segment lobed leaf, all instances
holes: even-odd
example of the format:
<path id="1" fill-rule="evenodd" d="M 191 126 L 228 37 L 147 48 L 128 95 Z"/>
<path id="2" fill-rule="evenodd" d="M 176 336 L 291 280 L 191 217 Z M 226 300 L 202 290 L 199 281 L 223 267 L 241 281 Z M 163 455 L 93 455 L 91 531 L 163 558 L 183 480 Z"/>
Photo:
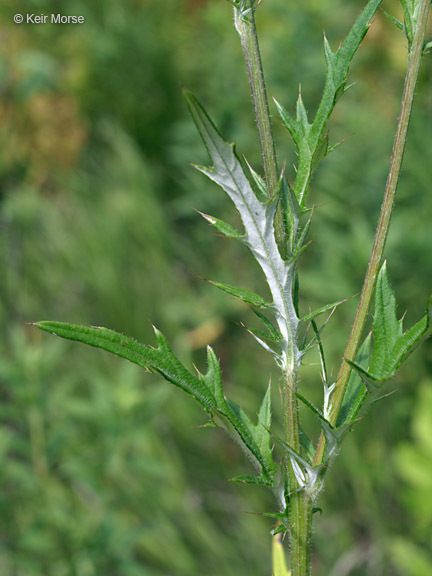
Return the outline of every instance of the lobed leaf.
<path id="1" fill-rule="evenodd" d="M 330 150 L 327 137 L 324 133 L 328 121 L 338 99 L 346 89 L 345 85 L 352 59 L 367 31 L 371 20 L 379 6 L 382 0 L 370 0 L 360 16 L 356 21 L 342 44 L 337 51 L 333 52 L 326 37 L 324 37 L 324 50 L 327 67 L 326 79 L 323 96 L 312 125 L 310 123 L 300 95 L 297 104 L 297 116 L 294 120 L 290 115 L 280 104 L 276 103 L 278 111 L 297 148 L 298 158 L 297 172 L 294 188 L 295 194 L 301 207 L 304 206 L 307 191 L 313 171 Z"/>
<path id="2" fill-rule="evenodd" d="M 222 138 L 204 109 L 191 94 L 186 93 L 185 98 L 192 116 L 213 163 L 213 167 L 197 167 L 200 171 L 217 184 L 226 192 L 236 206 L 242 220 L 246 234 L 244 240 L 263 271 L 273 299 L 272 307 L 281 339 L 281 362 L 283 366 L 289 353 L 292 358 L 292 351 L 295 346 L 295 333 L 298 321 L 292 298 L 292 289 L 294 273 L 294 262 L 285 262 L 281 256 L 275 238 L 274 221 L 278 198 L 262 202 L 257 197 L 235 153 L 234 145 L 226 143 Z M 262 306 L 269 306 L 265 301 L 261 301 Z M 261 302 L 252 297 L 257 305 Z"/>
<path id="3" fill-rule="evenodd" d="M 370 365 L 367 370 L 356 363 L 351 363 L 362 378 L 366 386 L 373 388 L 378 392 L 378 383 L 387 380 L 392 377 L 405 359 L 411 354 L 421 341 L 425 339 L 429 332 L 432 313 L 432 297 L 428 299 L 426 315 L 405 333 L 403 329 L 403 319 L 398 320 L 396 313 L 396 299 L 388 277 L 386 262 L 384 262 L 378 275 L 375 293 L 375 306 L 372 332 L 373 336 L 373 352 Z"/>
<path id="4" fill-rule="evenodd" d="M 175 356 L 162 333 L 155 329 L 156 337 L 159 345 L 157 349 L 141 344 L 132 338 L 103 327 L 91 327 L 81 326 L 59 322 L 43 321 L 35 323 L 38 328 L 66 339 L 78 341 L 91 346 L 96 347 L 128 360 L 144 368 L 150 369 L 159 373 L 167 380 L 185 391 L 196 399 L 209 414 L 216 403 L 215 397 L 204 382 L 190 373 Z"/>
<path id="5" fill-rule="evenodd" d="M 211 417 L 215 423 L 223 427 L 239 444 L 252 461 L 262 476 L 262 483 L 271 484 L 275 469 L 270 444 L 270 434 L 268 430 L 271 424 L 270 399 L 270 391 L 266 393 L 259 415 L 257 425 L 253 424 L 243 410 L 233 402 L 224 397 L 222 383 L 222 377 L 219 363 L 213 350 L 208 346 L 207 353 L 208 370 L 206 374 L 195 376 L 184 367 L 171 350 L 166 339 L 161 332 L 155 329 L 159 348 L 154 348 L 144 345 L 129 337 L 106 328 L 79 326 L 60 322 L 42 321 L 33 324 L 40 329 L 67 339 L 81 342 L 101 349 L 128 360 L 146 369 L 160 373 L 165 379 L 182 389 L 197 400 Z"/>
<path id="6" fill-rule="evenodd" d="M 373 325 L 373 354 L 371 364 L 368 371 L 372 378 L 378 380 L 388 379 L 394 374 L 401 364 L 424 338 L 429 330 L 432 310 L 431 299 L 428 303 L 426 315 L 404 334 L 403 329 L 403 320 L 397 320 L 396 311 L 396 299 L 390 283 L 385 261 L 378 275 L 375 296 L 375 307 Z"/>

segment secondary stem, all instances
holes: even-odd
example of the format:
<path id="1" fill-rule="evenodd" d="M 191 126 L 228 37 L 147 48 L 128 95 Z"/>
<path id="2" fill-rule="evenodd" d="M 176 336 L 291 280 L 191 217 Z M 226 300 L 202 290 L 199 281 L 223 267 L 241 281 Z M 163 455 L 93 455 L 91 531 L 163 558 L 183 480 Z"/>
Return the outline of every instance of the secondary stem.
<path id="1" fill-rule="evenodd" d="M 407 133 L 422 54 L 424 40 L 430 7 L 430 0 L 420 0 L 420 7 L 412 44 L 409 56 L 400 112 L 383 202 L 374 242 L 355 319 L 338 376 L 329 418 L 332 425 L 336 426 L 338 417 L 352 368 L 346 360 L 354 361 L 358 351 L 375 288 L 376 280 L 382 261 L 389 228 L 393 205 L 405 148 Z M 325 450 L 325 439 L 322 433 L 315 456 L 314 463 L 319 464 L 323 461 Z"/>

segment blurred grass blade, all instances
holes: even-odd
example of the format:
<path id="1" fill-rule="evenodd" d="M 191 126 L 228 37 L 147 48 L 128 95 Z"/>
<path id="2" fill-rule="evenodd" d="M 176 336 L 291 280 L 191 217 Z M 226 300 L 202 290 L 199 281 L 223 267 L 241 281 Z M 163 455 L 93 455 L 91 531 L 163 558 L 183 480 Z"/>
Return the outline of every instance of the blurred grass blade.
<path id="1" fill-rule="evenodd" d="M 291 576 L 291 572 L 287 568 L 285 555 L 282 543 L 282 536 L 280 533 L 272 536 L 272 576 Z"/>

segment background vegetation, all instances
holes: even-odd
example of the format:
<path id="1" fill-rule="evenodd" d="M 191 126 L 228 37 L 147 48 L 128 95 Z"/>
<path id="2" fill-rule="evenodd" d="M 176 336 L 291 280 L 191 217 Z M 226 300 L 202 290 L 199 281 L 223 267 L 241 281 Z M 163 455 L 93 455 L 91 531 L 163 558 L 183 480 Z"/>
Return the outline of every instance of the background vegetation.
<path id="1" fill-rule="evenodd" d="M 163 381 L 106 354 L 47 337 L 23 322 L 50 319 L 106 326 L 152 343 L 152 322 L 168 336 L 177 354 L 190 365 L 203 362 L 203 347 L 211 342 L 222 362 L 226 387 L 254 413 L 266 384 L 270 361 L 237 324 L 250 314 L 245 306 L 201 281 L 200 276 L 259 290 L 259 277 L 245 250 L 215 235 L 193 208 L 233 221 L 231 206 L 221 192 L 188 166 L 207 159 L 181 98 L 182 86 L 196 93 L 211 112 L 226 138 L 237 141 L 239 151 L 259 170 L 259 159 L 246 76 L 228 2 L 221 0 L 93 0 L 5 0 L 0 7 L 0 142 L 0 574 L 7 576 L 169 576 L 269 574 L 271 521 L 256 514 L 271 506 L 259 489 L 225 482 L 245 468 L 242 458 L 221 434 L 204 428 L 200 409 Z M 317 576 L 380 575 L 429 576 L 432 572 L 432 348 L 430 339 L 411 359 L 393 382 L 396 392 L 383 411 L 379 405 L 352 434 L 330 476 L 315 528 L 314 572 Z M 312 192 L 317 207 L 312 229 L 313 242 L 303 258 L 301 291 L 305 309 L 357 294 L 361 286 L 384 187 L 405 66 L 405 41 L 380 13 L 353 65 L 351 77 L 357 84 L 339 103 L 329 138 L 345 141 L 316 174 Z M 431 197 L 432 59 L 424 59 L 388 250 L 389 268 L 399 302 L 409 321 L 419 318 L 432 284 Z M 363 4 L 362 0 L 293 2 L 265 0 L 257 17 L 269 90 L 288 110 L 293 108 L 300 80 L 305 105 L 313 111 L 323 86 L 322 28 L 334 45 L 340 41 Z M 328 364 L 337 367 L 353 317 L 355 298 L 339 309 L 327 329 Z M 11 19 L 16 12 L 58 13 L 85 15 L 85 26 L 15 25 Z M 275 131 L 280 159 L 286 158 L 289 173 L 293 150 L 275 115 Z M 320 395 L 321 387 L 317 366 L 306 367 L 301 385 Z M 397 13 L 398 1 L 386 1 L 385 9 Z"/>

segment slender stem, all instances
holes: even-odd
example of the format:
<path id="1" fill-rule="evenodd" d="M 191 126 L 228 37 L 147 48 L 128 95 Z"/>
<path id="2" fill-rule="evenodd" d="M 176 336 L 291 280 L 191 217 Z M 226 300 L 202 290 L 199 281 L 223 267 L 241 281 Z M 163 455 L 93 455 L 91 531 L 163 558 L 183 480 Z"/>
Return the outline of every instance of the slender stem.
<path id="1" fill-rule="evenodd" d="M 267 95 L 256 29 L 254 10 L 254 0 L 247 0 L 244 9 L 235 7 L 234 11 L 236 28 L 239 34 L 247 68 L 251 92 L 254 106 L 256 122 L 258 131 L 268 197 L 272 198 L 277 189 L 279 180 L 276 156 L 269 111 Z M 284 250 L 284 230 L 281 210 L 279 208 L 276 219 L 276 235 L 279 246 Z"/>
<path id="2" fill-rule="evenodd" d="M 290 492 L 288 506 L 290 534 L 290 546 L 291 572 L 292 576 L 310 576 L 310 554 L 312 523 L 312 502 L 306 491 L 301 489 L 297 480 L 292 463 L 287 463 Z M 284 388 L 284 413 L 286 441 L 296 452 L 301 452 L 299 429 L 297 397 L 295 393 L 296 381 L 296 374 L 288 371 L 285 375 Z"/>
<path id="3" fill-rule="evenodd" d="M 400 112 L 383 202 L 374 242 L 355 319 L 338 376 L 335 391 L 333 396 L 329 420 L 332 425 L 336 425 L 338 417 L 352 368 L 346 360 L 355 361 L 375 288 L 376 280 L 382 261 L 389 228 L 396 190 L 401 168 L 409 123 L 422 53 L 424 40 L 430 7 L 430 0 L 421 0 L 411 48 L 409 55 Z M 318 464 L 322 462 L 325 450 L 325 439 L 322 434 L 315 455 L 314 463 Z"/>

